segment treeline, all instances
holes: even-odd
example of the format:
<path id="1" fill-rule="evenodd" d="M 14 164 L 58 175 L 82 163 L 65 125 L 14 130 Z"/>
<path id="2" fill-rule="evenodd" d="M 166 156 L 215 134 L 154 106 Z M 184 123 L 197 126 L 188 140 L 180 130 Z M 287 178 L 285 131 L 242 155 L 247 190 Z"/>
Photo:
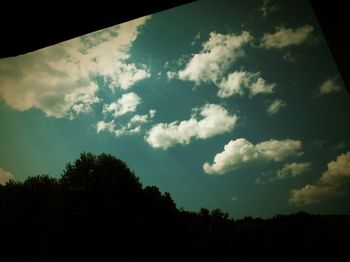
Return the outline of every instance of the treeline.
<path id="1" fill-rule="evenodd" d="M 46 176 L 31 177 L 23 182 L 10 182 L 0 187 L 0 254 L 4 261 L 81 261 L 85 260 L 108 261 L 161 261 L 188 260 L 239 261 L 252 258 L 269 258 L 284 261 L 291 261 L 308 258 L 313 259 L 334 258 L 345 254 L 349 245 L 350 229 L 350 216 L 328 216 L 312 215 L 301 212 L 289 215 L 279 215 L 267 220 L 248 217 L 238 220 L 233 219 L 218 209 L 210 211 L 202 208 L 198 213 L 179 210 L 168 193 L 162 194 L 156 186 L 143 187 L 139 180 L 126 164 L 110 155 L 103 154 L 96 156 L 90 153 L 85 153 L 72 164 L 69 163 L 59 179 Z"/>

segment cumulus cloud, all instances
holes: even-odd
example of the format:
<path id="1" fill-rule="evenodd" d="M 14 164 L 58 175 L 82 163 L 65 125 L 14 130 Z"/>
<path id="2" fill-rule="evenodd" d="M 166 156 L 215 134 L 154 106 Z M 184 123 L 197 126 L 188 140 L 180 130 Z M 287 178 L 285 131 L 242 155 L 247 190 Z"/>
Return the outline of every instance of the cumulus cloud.
<path id="1" fill-rule="evenodd" d="M 261 177 L 258 177 L 255 181 L 255 183 L 261 184 L 265 184 L 272 181 L 285 179 L 289 177 L 295 177 L 299 176 L 304 173 L 311 170 L 311 162 L 299 163 L 292 162 L 294 163 L 288 163 L 286 164 L 280 169 L 275 173 L 270 171 L 270 172 L 263 173 Z"/>
<path id="2" fill-rule="evenodd" d="M 278 49 L 290 46 L 302 44 L 308 37 L 314 29 L 311 25 L 305 25 L 294 29 L 288 28 L 282 27 L 284 26 L 278 27 L 277 27 L 275 32 L 273 33 L 265 33 L 261 40 L 261 47 L 269 49 L 272 48 L 278 48 Z"/>
<path id="3" fill-rule="evenodd" d="M 113 120 L 109 122 L 101 121 L 99 121 L 96 126 L 97 133 L 100 133 L 102 131 L 108 131 L 113 133 L 115 129 L 115 121 Z"/>
<path id="4" fill-rule="evenodd" d="M 155 109 L 151 109 L 148 113 L 143 115 L 135 114 L 130 120 L 127 124 L 123 125 L 119 124 L 118 128 L 115 120 L 112 120 L 108 122 L 103 120 L 98 122 L 96 125 L 96 129 L 97 133 L 99 133 L 103 131 L 111 133 L 118 137 L 120 136 L 127 135 L 135 134 L 140 132 L 141 130 L 141 126 L 149 122 L 155 115 L 156 111 Z"/>
<path id="5" fill-rule="evenodd" d="M 210 34 L 209 40 L 202 45 L 202 50 L 198 53 L 193 55 L 184 69 L 179 71 L 178 74 L 179 79 L 184 80 L 192 81 L 198 84 L 205 82 L 212 82 L 216 83 L 221 79 L 223 74 L 236 59 L 244 54 L 244 53 L 241 47 L 250 41 L 252 38 L 249 32 L 243 32 L 239 35 L 231 34 L 223 34 L 212 32 Z"/>
<path id="6" fill-rule="evenodd" d="M 177 73 L 168 70 L 167 74 L 169 79 L 176 77 L 181 80 L 193 81 L 196 85 L 203 83 L 214 83 L 218 88 L 218 96 L 222 98 L 226 98 L 234 95 L 238 95 L 242 96 L 245 92 L 249 92 L 250 97 L 260 94 L 268 94 L 273 92 L 276 85 L 267 83 L 265 79 L 262 78 L 260 72 L 253 73 L 244 71 L 238 71 L 231 73 L 226 76 L 228 68 L 240 57 L 244 55 L 243 46 L 250 42 L 252 38 L 249 32 L 243 31 L 240 35 L 230 34 L 223 34 L 212 32 L 210 34 L 209 41 L 202 43 L 202 50 L 198 53 L 193 55 L 186 64 L 185 68 Z"/>
<path id="7" fill-rule="evenodd" d="M 139 125 L 135 127 L 131 126 L 122 126 L 118 128 L 115 122 L 115 120 L 113 120 L 109 122 L 101 121 L 99 121 L 96 126 L 97 133 L 104 131 L 114 134 L 117 137 L 125 135 L 129 135 L 137 133 L 139 133 L 141 129 L 141 125 L 140 127 Z"/>
<path id="8" fill-rule="evenodd" d="M 284 100 L 280 99 L 277 99 L 275 100 L 269 105 L 267 109 L 267 113 L 270 115 L 276 114 L 280 109 L 286 106 L 287 106 L 287 104 Z"/>
<path id="9" fill-rule="evenodd" d="M 167 74 L 167 77 L 169 80 L 175 78 L 177 75 L 177 73 L 173 71 L 167 71 L 166 76 Z"/>
<path id="10" fill-rule="evenodd" d="M 333 186 L 329 185 L 309 185 L 309 184 L 304 187 L 300 189 L 294 190 L 291 191 L 291 194 L 289 198 L 289 203 L 298 206 L 302 206 L 311 204 L 335 197 L 343 195 L 343 192 L 338 192 Z"/>
<path id="11" fill-rule="evenodd" d="M 328 94 L 341 91 L 342 87 L 338 84 L 336 80 L 332 78 L 328 78 L 322 83 L 318 89 L 318 94 L 319 96 Z"/>
<path id="12" fill-rule="evenodd" d="M 311 164 L 310 162 L 302 163 L 294 163 L 296 162 L 292 163 L 285 164 L 283 168 L 277 171 L 276 178 L 279 179 L 284 179 L 288 177 L 295 177 L 300 175 L 310 170 L 311 170 Z"/>
<path id="13" fill-rule="evenodd" d="M 134 124 L 142 124 L 147 123 L 150 119 L 154 118 L 155 114 L 156 114 L 156 110 L 154 109 L 150 109 L 152 110 L 149 110 L 148 114 L 142 115 L 137 114 L 132 117 L 128 125 L 130 126 Z"/>
<path id="14" fill-rule="evenodd" d="M 250 91 L 251 96 L 254 96 L 258 94 L 267 94 L 272 93 L 275 87 L 275 84 L 268 84 L 263 78 L 259 77 L 256 81 L 252 83 L 252 85 L 248 87 Z"/>
<path id="15" fill-rule="evenodd" d="M 9 172 L 0 167 L 0 185 L 5 185 L 9 180 L 14 179 L 13 173 L 12 175 L 10 172 Z"/>
<path id="16" fill-rule="evenodd" d="M 268 84 L 264 79 L 260 77 L 260 72 L 254 73 L 249 72 L 245 71 L 237 71 L 228 75 L 227 78 L 223 78 L 218 85 L 219 90 L 217 95 L 222 98 L 226 98 L 234 95 L 238 95 L 243 96 L 246 90 L 249 91 L 249 95 L 252 97 L 258 94 L 266 94 L 273 93 L 274 89 L 276 85 L 274 84 Z"/>
<path id="17" fill-rule="evenodd" d="M 142 26 L 150 17 L 143 17 L 138 19 L 102 30 L 24 55 L 0 60 L 0 96 L 8 106 L 20 111 L 24 111 L 33 108 L 41 110 L 46 116 L 59 118 L 64 117 L 73 117 L 78 114 L 91 111 L 93 105 L 101 100 L 97 97 L 98 86 L 93 79 L 97 75 L 104 77 L 112 88 L 128 89 L 137 82 L 150 76 L 149 71 L 145 65 L 138 65 L 126 61 L 130 58 L 130 48 L 137 37 Z"/>
<path id="18" fill-rule="evenodd" d="M 302 188 L 292 190 L 289 199 L 289 203 L 294 205 L 301 206 L 319 202 L 328 199 L 344 195 L 347 192 L 342 188 L 350 182 L 350 151 L 339 155 L 335 161 L 331 161 L 327 166 L 327 170 L 323 173 L 318 181 L 311 185 L 307 185 Z"/>
<path id="19" fill-rule="evenodd" d="M 193 109 L 194 112 L 189 120 L 177 121 L 170 123 L 160 123 L 153 126 L 145 137 L 146 142 L 154 148 L 166 149 L 175 145 L 176 144 L 188 144 L 192 138 L 205 139 L 231 131 L 234 127 L 238 118 L 236 115 L 230 115 L 228 111 L 220 105 L 212 104 L 207 104 L 200 108 Z"/>
<path id="20" fill-rule="evenodd" d="M 130 123 L 147 123 L 148 121 L 149 116 L 147 114 L 145 115 L 139 115 L 137 114 L 131 118 Z"/>
<path id="21" fill-rule="evenodd" d="M 301 149 L 301 141 L 288 139 L 282 140 L 271 140 L 262 142 L 255 145 L 243 138 L 238 138 L 240 139 L 232 140 L 224 146 L 224 151 L 218 154 L 214 157 L 213 164 L 205 163 L 203 166 L 205 173 L 210 174 L 222 175 L 233 170 L 261 162 L 273 161 L 278 162 L 283 160 L 291 156 L 298 156 L 302 154 Z"/>
<path id="22" fill-rule="evenodd" d="M 201 33 L 199 32 L 198 32 L 193 39 L 191 43 L 191 46 L 193 46 L 199 41 L 201 37 Z"/>
<path id="23" fill-rule="evenodd" d="M 105 114 L 113 114 L 115 118 L 116 117 L 123 115 L 129 112 L 134 112 L 139 104 L 141 103 L 141 99 L 139 96 L 132 92 L 124 94 L 123 93 L 122 97 L 117 100 L 117 101 L 107 105 L 104 105 L 103 112 Z"/>
<path id="24" fill-rule="evenodd" d="M 280 169 L 275 173 L 270 171 L 270 172 L 263 173 L 261 177 L 257 178 L 255 181 L 255 183 L 265 184 L 272 181 L 285 179 L 289 177 L 295 177 L 299 176 L 304 173 L 311 170 L 311 163 L 309 162 L 301 163 L 297 163 L 293 162 L 295 163 L 288 163 L 283 166 L 284 167 Z"/>

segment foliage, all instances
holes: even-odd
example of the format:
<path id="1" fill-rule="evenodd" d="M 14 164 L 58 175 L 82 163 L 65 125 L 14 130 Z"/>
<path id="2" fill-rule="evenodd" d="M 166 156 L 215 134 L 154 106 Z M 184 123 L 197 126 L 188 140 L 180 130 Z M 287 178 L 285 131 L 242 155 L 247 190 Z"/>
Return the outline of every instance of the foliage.
<path id="1" fill-rule="evenodd" d="M 84 153 L 72 164 L 68 163 L 61 177 L 57 179 L 45 175 L 29 178 L 23 182 L 12 181 L 0 187 L 0 223 L 2 227 L 0 237 L 0 249 L 4 261 L 60 261 L 69 259 L 106 261 L 121 260 L 177 260 L 181 259 L 225 261 L 240 260 L 250 258 L 274 258 L 286 261 L 291 261 L 301 257 L 324 258 L 330 254 L 332 258 L 344 252 L 350 231 L 350 216 L 327 216 L 311 215 L 303 212 L 289 215 L 278 215 L 273 218 L 264 220 L 259 218 L 246 217 L 240 220 L 234 220 L 225 213 L 218 209 L 210 211 L 203 208 L 198 212 L 190 212 L 177 208 L 169 193 L 163 193 L 155 186 L 143 187 L 139 180 L 125 163 L 110 155 L 102 154 L 97 156 L 90 153 Z"/>

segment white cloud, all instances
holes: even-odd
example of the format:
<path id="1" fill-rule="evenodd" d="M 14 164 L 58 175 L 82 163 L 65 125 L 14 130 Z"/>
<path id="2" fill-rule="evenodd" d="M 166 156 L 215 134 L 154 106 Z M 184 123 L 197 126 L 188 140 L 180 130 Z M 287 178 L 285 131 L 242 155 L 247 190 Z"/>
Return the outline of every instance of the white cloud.
<path id="1" fill-rule="evenodd" d="M 262 39 L 261 40 L 261 47 L 268 48 L 266 49 L 273 48 L 283 48 L 288 46 L 299 45 L 305 41 L 311 33 L 313 31 L 313 27 L 309 25 L 305 25 L 295 29 L 287 28 L 286 28 L 282 26 L 281 27 L 277 27 L 275 32 L 273 33 L 265 33 Z"/>
<path id="2" fill-rule="evenodd" d="M 276 174 L 276 179 L 284 179 L 288 177 L 295 177 L 300 175 L 306 172 L 311 170 L 311 163 L 309 162 L 301 163 L 297 163 L 293 162 L 295 163 L 288 163 L 283 166 L 283 168 L 278 170 Z"/>
<path id="3" fill-rule="evenodd" d="M 189 61 L 184 69 L 179 71 L 178 74 L 179 79 L 184 80 L 192 81 L 199 85 L 202 82 L 212 82 L 216 83 L 221 79 L 223 74 L 236 59 L 244 54 L 244 53 L 241 47 L 245 44 L 249 42 L 252 38 L 249 32 L 242 32 L 241 35 L 229 34 L 222 34 L 211 31 L 209 39 L 207 42 L 203 43 L 203 47 L 200 53 L 194 54 Z"/>
<path id="4" fill-rule="evenodd" d="M 109 114 L 107 113 L 113 114 L 115 118 L 116 117 L 123 115 L 129 112 L 134 112 L 141 101 L 141 99 L 139 96 L 132 92 L 124 94 L 123 94 L 121 98 L 119 98 L 116 102 L 112 102 L 112 103 L 108 105 L 104 105 L 103 112 L 105 114 Z"/>
<path id="5" fill-rule="evenodd" d="M 211 104 L 207 104 L 199 109 L 197 108 L 193 109 L 194 112 L 189 120 L 177 121 L 170 123 L 160 123 L 153 126 L 145 137 L 148 144 L 155 148 L 166 149 L 177 144 L 188 144 L 192 138 L 205 139 L 231 131 L 234 127 L 238 118 L 236 115 L 230 115 L 228 111 L 220 105 Z"/>
<path id="6" fill-rule="evenodd" d="M 0 185 L 5 185 L 9 180 L 14 179 L 13 173 L 12 175 L 10 172 L 9 172 L 0 167 Z"/>
<path id="7" fill-rule="evenodd" d="M 304 173 L 311 170 L 311 162 L 299 163 L 292 162 L 294 163 L 288 163 L 286 164 L 280 169 L 275 172 L 270 171 L 262 173 L 262 175 L 255 180 L 255 183 L 260 184 L 265 184 L 272 181 L 285 179 L 289 177 L 293 178 L 299 176 Z"/>
<path id="8" fill-rule="evenodd" d="M 291 194 L 289 198 L 289 203 L 298 206 L 302 206 L 311 204 L 335 197 L 343 195 L 343 192 L 337 192 L 335 188 L 333 186 L 327 185 L 309 185 L 309 184 L 304 187 L 300 189 L 294 190 L 291 191 Z"/>
<path id="9" fill-rule="evenodd" d="M 113 120 L 109 122 L 101 121 L 98 122 L 96 127 L 97 133 L 101 133 L 99 132 L 104 131 L 114 132 L 115 128 L 115 121 Z"/>
<path id="10" fill-rule="evenodd" d="M 331 161 L 327 166 L 327 170 L 323 173 L 319 180 L 313 185 L 307 185 L 303 188 L 297 189 L 292 190 L 289 199 L 289 203 L 299 206 L 306 205 L 319 202 L 328 199 L 335 197 L 341 196 L 346 193 L 342 188 L 350 182 L 350 150 L 349 152 L 339 155 L 335 161 Z"/>
<path id="11" fill-rule="evenodd" d="M 123 126 L 119 128 L 117 128 L 115 121 L 116 120 L 113 120 L 109 122 L 101 121 L 99 121 L 96 126 L 97 133 L 104 131 L 114 134 L 117 137 L 125 135 L 129 135 L 137 133 L 141 131 L 141 126 L 132 127 L 131 125 L 125 126 Z"/>
<path id="12" fill-rule="evenodd" d="M 238 138 L 240 139 L 232 140 L 227 144 L 226 144 L 223 152 L 217 154 L 214 158 L 213 164 L 205 163 L 203 166 L 205 173 L 222 175 L 233 170 L 261 162 L 272 161 L 279 162 L 291 156 L 298 156 L 302 154 L 300 151 L 301 147 L 301 142 L 297 140 L 286 139 L 284 140 L 271 140 L 262 142 L 255 145 L 243 138 Z"/>
<path id="13" fill-rule="evenodd" d="M 267 84 L 267 83 L 263 78 L 259 77 L 251 86 L 249 86 L 251 96 L 254 96 L 258 94 L 268 94 L 273 93 L 273 91 L 276 85 L 274 84 Z"/>
<path id="14" fill-rule="evenodd" d="M 111 133 L 118 137 L 124 135 L 129 135 L 139 133 L 141 130 L 141 126 L 149 122 L 155 115 L 156 111 L 155 109 L 150 109 L 152 110 L 149 110 L 148 114 L 142 115 L 137 114 L 132 117 L 128 123 L 124 125 L 120 125 L 120 122 L 118 128 L 115 120 L 112 120 L 108 122 L 104 121 L 99 121 L 96 125 L 96 129 L 97 133 L 104 131 Z"/>
<path id="15" fill-rule="evenodd" d="M 218 85 L 219 90 L 217 95 L 222 98 L 226 98 L 234 95 L 238 95 L 243 96 L 246 90 L 248 90 L 251 97 L 260 94 L 264 94 L 262 93 L 268 94 L 273 92 L 276 85 L 274 84 L 268 84 L 264 79 L 260 77 L 260 72 L 254 73 L 243 71 L 237 71 L 229 74 L 227 78 L 223 78 Z"/>
<path id="16" fill-rule="evenodd" d="M 141 70 L 141 68 L 137 68 L 135 64 L 120 64 L 117 72 L 117 69 L 112 76 L 112 84 L 113 82 L 112 88 L 119 87 L 125 90 L 130 88 L 131 87 L 136 83 L 142 80 L 150 77 L 150 73 L 145 65 L 144 64 Z"/>
<path id="17" fill-rule="evenodd" d="M 155 109 L 151 109 L 148 114 L 143 115 L 139 115 L 137 114 L 132 117 L 129 123 L 129 125 L 137 123 L 138 124 L 142 123 L 146 123 L 155 116 L 156 111 Z"/>
<path id="18" fill-rule="evenodd" d="M 267 109 L 267 113 L 270 115 L 276 114 L 280 109 L 286 106 L 287 106 L 287 104 L 284 100 L 280 99 L 277 99 L 275 100 L 271 103 Z"/>
<path id="19" fill-rule="evenodd" d="M 318 95 L 325 95 L 327 94 L 341 91 L 342 87 L 333 79 L 332 78 L 328 78 L 328 79 L 324 81 L 318 89 Z"/>
<path id="20" fill-rule="evenodd" d="M 156 110 L 155 109 L 151 109 L 149 112 L 149 114 L 150 118 L 154 118 L 155 114 L 156 114 Z"/>
<path id="21" fill-rule="evenodd" d="M 130 57 L 130 48 L 138 35 L 141 26 L 147 21 L 149 17 L 144 17 L 90 34 L 30 53 L 16 57 L 0 59 L 0 96 L 8 106 L 20 111 L 24 111 L 33 108 L 39 109 L 50 117 L 73 117 L 78 114 L 92 111 L 92 105 L 101 101 L 97 96 L 98 86 L 93 80 L 94 76 L 99 75 L 109 80 L 112 89 L 118 87 L 125 89 L 129 88 L 137 82 L 150 76 L 149 72 L 145 65 L 138 66 L 127 61 Z"/>
<path id="22" fill-rule="evenodd" d="M 238 197 L 234 196 L 232 198 L 231 196 L 231 201 L 238 201 Z"/>
<path id="23" fill-rule="evenodd" d="M 336 186 L 341 186 L 345 182 L 349 182 L 350 180 L 350 150 L 349 152 L 342 154 L 339 155 L 335 161 L 331 161 L 331 162 L 327 164 L 327 172 L 323 173 L 320 179 L 321 184 L 330 184 Z"/>
<path id="24" fill-rule="evenodd" d="M 177 73 L 173 71 L 167 71 L 166 76 L 167 74 L 167 77 L 169 80 L 175 78 L 177 75 Z"/>
<path id="25" fill-rule="evenodd" d="M 219 87 L 218 96 L 222 98 L 226 98 L 236 94 L 242 96 L 243 96 L 244 92 L 244 88 L 248 86 L 250 81 L 252 77 L 251 73 L 243 71 L 236 71 L 236 72 L 229 74 L 227 78 L 222 79 L 221 84 L 220 82 Z"/>
<path id="26" fill-rule="evenodd" d="M 201 37 L 201 33 L 199 31 L 195 36 L 192 42 L 191 41 L 191 46 L 193 46 L 199 41 Z"/>
<path id="27" fill-rule="evenodd" d="M 218 97 L 225 98 L 235 95 L 243 95 L 246 89 L 248 91 L 251 97 L 263 93 L 272 93 L 276 85 L 274 84 L 269 84 L 260 76 L 260 72 L 254 73 L 243 71 L 237 71 L 230 74 L 226 77 L 224 75 L 229 68 L 236 59 L 244 55 L 242 47 L 250 41 L 251 41 L 252 37 L 249 32 L 244 31 L 240 35 L 230 34 L 223 34 L 212 32 L 210 34 L 209 40 L 202 45 L 202 50 L 198 53 L 192 56 L 184 69 L 178 72 L 177 77 L 182 80 L 192 81 L 196 84 L 213 82 L 219 89 L 218 92 Z M 173 78 L 176 76 L 175 72 L 168 71 L 167 73 L 169 79 Z"/>
<path id="28" fill-rule="evenodd" d="M 137 114 L 135 115 L 131 118 L 130 123 L 147 123 L 148 121 L 148 117 L 147 113 L 146 115 L 139 115 Z"/>

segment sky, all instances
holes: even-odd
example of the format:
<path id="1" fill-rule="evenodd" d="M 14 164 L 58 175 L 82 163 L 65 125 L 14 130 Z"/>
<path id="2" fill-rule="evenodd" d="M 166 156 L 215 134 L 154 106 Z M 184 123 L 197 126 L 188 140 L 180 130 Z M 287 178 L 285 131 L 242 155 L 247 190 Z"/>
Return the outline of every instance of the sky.
<path id="1" fill-rule="evenodd" d="M 0 60 L 0 183 L 4 184 L 11 179 L 22 181 L 28 177 L 43 174 L 59 177 L 67 163 L 76 160 L 82 152 L 109 153 L 125 161 L 145 185 L 156 185 L 163 192 L 169 192 L 178 206 L 191 211 L 197 211 L 202 207 L 210 209 L 219 208 L 236 219 L 246 216 L 271 217 L 275 215 L 303 211 L 318 214 L 350 214 L 350 120 L 350 99 L 312 10 L 307 1 L 256 1 L 202 0 L 130 21 L 27 54 Z"/>

